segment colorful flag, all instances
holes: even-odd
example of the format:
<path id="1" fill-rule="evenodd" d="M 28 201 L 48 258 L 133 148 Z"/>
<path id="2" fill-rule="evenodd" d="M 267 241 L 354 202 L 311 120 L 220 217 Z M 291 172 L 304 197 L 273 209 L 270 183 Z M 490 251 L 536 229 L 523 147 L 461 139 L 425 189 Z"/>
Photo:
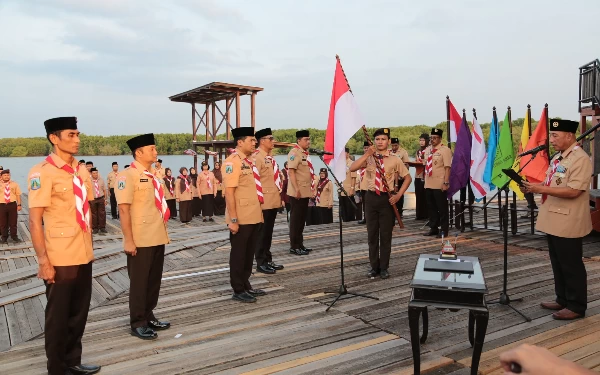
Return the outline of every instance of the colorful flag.
<path id="1" fill-rule="evenodd" d="M 496 116 L 493 116 L 491 123 L 490 129 L 490 133 L 488 139 L 488 150 L 486 164 L 483 176 L 483 181 L 489 185 L 490 191 L 495 189 L 495 186 L 492 181 L 492 174 L 498 141 L 499 133 L 498 125 L 497 121 Z"/>
<path id="2" fill-rule="evenodd" d="M 460 129 L 462 121 L 461 117 L 450 100 L 448 99 L 449 114 L 448 112 L 450 127 L 450 142 L 457 142 L 458 136 Z"/>
<path id="3" fill-rule="evenodd" d="M 186 149 L 186 150 L 182 152 L 187 155 L 197 156 L 197 154 L 194 150 L 190 149 Z"/>
<path id="4" fill-rule="evenodd" d="M 548 150 L 543 150 L 538 152 L 537 156 L 523 169 L 522 174 L 526 177 L 528 181 L 535 183 L 540 183 L 544 181 L 546 176 L 546 172 L 549 166 L 549 161 Z M 536 127 L 524 148 L 524 151 L 532 149 L 536 147 L 547 143 L 548 133 L 546 109 L 544 109 L 540 119 Z M 532 155 L 526 155 L 520 159 L 520 164 L 523 168 L 527 162 L 531 159 Z"/>
<path id="5" fill-rule="evenodd" d="M 510 179 L 501 169 L 511 169 L 515 158 L 514 153 L 509 117 L 509 112 L 507 112 L 500 131 L 494 161 L 492 173 L 492 183 L 497 186 L 500 187 L 504 186 Z"/>
<path id="6" fill-rule="evenodd" d="M 469 177 L 471 160 L 471 134 L 464 114 L 461 121 L 451 165 L 451 171 L 449 179 L 450 185 L 446 195 L 451 198 L 456 192 L 468 185 L 469 181 Z"/>
<path id="7" fill-rule="evenodd" d="M 481 200 L 491 190 L 489 184 L 484 181 L 483 175 L 487 164 L 488 156 L 486 152 L 485 144 L 483 138 L 483 132 L 475 116 L 473 119 L 473 126 L 471 150 L 470 181 L 471 187 L 476 200 Z"/>
<path id="8" fill-rule="evenodd" d="M 327 128 L 325 136 L 325 151 L 333 152 L 333 156 L 325 156 L 324 160 L 331 168 L 340 181 L 344 180 L 346 176 L 346 165 L 345 148 L 347 143 L 350 139 L 365 123 L 360 112 L 356 101 L 351 91 L 347 82 L 339 59 L 337 59 L 334 77 L 331 101 Z"/>

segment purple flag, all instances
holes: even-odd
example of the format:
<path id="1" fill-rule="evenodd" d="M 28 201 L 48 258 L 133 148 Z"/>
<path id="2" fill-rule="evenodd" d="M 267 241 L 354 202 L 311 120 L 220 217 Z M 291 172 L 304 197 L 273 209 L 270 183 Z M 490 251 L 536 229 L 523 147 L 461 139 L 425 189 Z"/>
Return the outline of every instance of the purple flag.
<path id="1" fill-rule="evenodd" d="M 465 188 L 469 182 L 471 157 L 471 147 L 472 137 L 464 113 L 463 114 L 462 120 L 455 145 L 455 149 L 452 160 L 450 178 L 449 180 L 450 184 L 447 194 L 448 199 L 452 199 L 452 196 L 462 188 Z"/>

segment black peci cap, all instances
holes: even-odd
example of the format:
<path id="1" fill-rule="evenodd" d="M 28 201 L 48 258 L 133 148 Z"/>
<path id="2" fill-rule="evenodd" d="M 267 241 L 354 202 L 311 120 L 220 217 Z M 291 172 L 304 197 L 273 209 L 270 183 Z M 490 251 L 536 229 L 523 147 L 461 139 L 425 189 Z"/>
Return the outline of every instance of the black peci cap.
<path id="1" fill-rule="evenodd" d="M 436 128 L 432 128 L 431 133 L 431 135 L 436 135 L 442 137 L 443 133 L 443 130 Z"/>
<path id="2" fill-rule="evenodd" d="M 254 136 L 254 128 L 252 127 L 242 127 L 238 128 L 231 129 L 232 135 L 235 138 Z"/>
<path id="3" fill-rule="evenodd" d="M 257 140 L 266 136 L 272 135 L 272 131 L 271 128 L 266 128 L 255 132 L 255 137 Z"/>
<path id="4" fill-rule="evenodd" d="M 579 123 L 575 121 L 559 119 L 551 119 L 550 122 L 550 131 L 559 131 L 572 133 L 576 133 L 579 127 Z"/>
<path id="5" fill-rule="evenodd" d="M 126 142 L 131 151 L 134 151 L 139 148 L 151 145 L 155 145 L 155 141 L 153 133 L 149 133 L 147 134 L 143 134 L 130 139 Z"/>
<path id="6" fill-rule="evenodd" d="M 58 117 L 56 118 L 49 119 L 44 122 L 45 129 L 47 134 L 58 131 L 70 129 L 77 130 L 77 117 Z"/>
<path id="7" fill-rule="evenodd" d="M 305 137 L 310 137 L 309 131 L 307 130 L 300 130 L 296 132 L 296 137 L 297 139 Z"/>

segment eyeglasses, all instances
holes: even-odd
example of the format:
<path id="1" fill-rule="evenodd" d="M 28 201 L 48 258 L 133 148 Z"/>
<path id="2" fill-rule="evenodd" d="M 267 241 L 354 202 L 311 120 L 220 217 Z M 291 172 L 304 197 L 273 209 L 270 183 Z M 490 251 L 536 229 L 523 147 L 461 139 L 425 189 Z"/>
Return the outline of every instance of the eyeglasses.
<path id="1" fill-rule="evenodd" d="M 262 137 L 262 139 L 267 139 L 265 140 L 273 141 L 274 139 L 274 137 L 272 136 L 268 137 Z"/>

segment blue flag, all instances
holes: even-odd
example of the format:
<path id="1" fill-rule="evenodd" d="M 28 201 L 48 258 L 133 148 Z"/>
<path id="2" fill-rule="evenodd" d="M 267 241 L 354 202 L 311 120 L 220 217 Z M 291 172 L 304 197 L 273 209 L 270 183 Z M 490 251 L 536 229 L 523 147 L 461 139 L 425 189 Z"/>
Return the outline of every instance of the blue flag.
<path id="1" fill-rule="evenodd" d="M 490 190 L 494 190 L 497 187 L 491 182 L 493 174 L 492 174 L 494 163 L 499 134 L 497 121 L 494 117 L 491 122 L 489 138 L 488 139 L 488 148 L 487 161 L 483 176 L 483 181 L 489 184 Z"/>
<path id="2" fill-rule="evenodd" d="M 472 136 L 463 112 L 463 115 L 457 138 L 455 145 L 455 149 L 452 160 L 450 177 L 449 179 L 450 185 L 446 196 L 450 199 L 457 192 L 461 189 L 466 187 L 469 183 L 471 159 L 471 148 Z"/>

